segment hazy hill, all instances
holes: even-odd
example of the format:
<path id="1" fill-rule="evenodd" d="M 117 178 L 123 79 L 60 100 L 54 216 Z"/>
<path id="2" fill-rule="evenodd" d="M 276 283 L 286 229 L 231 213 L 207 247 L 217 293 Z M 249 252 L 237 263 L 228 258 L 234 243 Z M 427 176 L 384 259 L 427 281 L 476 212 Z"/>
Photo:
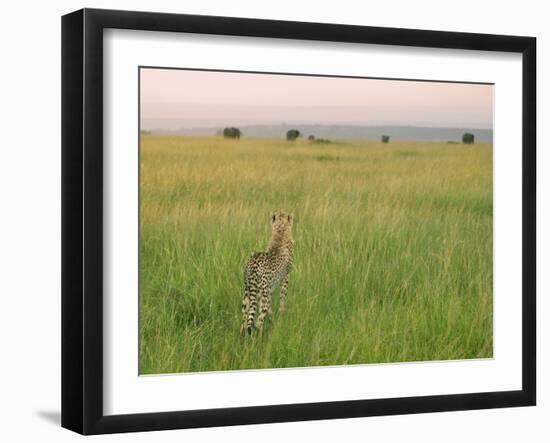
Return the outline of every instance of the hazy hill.
<path id="1" fill-rule="evenodd" d="M 464 132 L 473 132 L 476 141 L 492 143 L 493 133 L 492 129 L 423 127 L 409 126 L 365 126 L 343 125 L 312 125 L 308 124 L 286 125 L 259 125 L 239 126 L 245 137 L 284 138 L 288 129 L 297 128 L 304 136 L 313 135 L 317 138 L 340 139 L 379 139 L 383 135 L 389 135 L 392 140 L 414 140 L 437 141 L 461 141 Z M 183 128 L 173 131 L 157 129 L 152 129 L 153 133 L 166 134 L 202 136 L 219 135 L 222 128 L 216 127 L 208 128 Z"/>

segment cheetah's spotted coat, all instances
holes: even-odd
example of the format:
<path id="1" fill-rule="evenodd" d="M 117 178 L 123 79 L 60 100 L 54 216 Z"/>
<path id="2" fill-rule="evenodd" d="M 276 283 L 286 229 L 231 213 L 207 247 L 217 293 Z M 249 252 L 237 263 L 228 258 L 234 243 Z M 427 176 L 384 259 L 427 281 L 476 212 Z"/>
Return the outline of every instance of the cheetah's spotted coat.
<path id="1" fill-rule="evenodd" d="M 246 265 L 244 275 L 244 294 L 242 306 L 242 317 L 241 334 L 247 333 L 251 334 L 254 328 L 261 330 L 266 316 L 271 313 L 271 307 L 273 292 L 280 286 L 280 312 L 284 310 L 285 302 L 288 286 L 288 277 L 292 266 L 293 252 L 292 227 L 293 221 L 291 214 L 277 213 L 272 216 L 272 235 L 267 251 L 256 253 L 250 257 Z M 259 311 L 257 314 L 257 306 L 259 302 Z"/>

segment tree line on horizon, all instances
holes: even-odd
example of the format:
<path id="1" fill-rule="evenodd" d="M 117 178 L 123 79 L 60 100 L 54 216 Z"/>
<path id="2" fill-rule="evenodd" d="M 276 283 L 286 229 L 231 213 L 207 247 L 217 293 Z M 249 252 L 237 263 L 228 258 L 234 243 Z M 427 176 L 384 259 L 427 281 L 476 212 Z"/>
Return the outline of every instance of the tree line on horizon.
<path id="1" fill-rule="evenodd" d="M 222 132 L 224 138 L 235 139 L 239 139 L 243 135 L 242 131 L 238 128 L 234 127 L 225 127 Z M 297 129 L 289 129 L 286 133 L 286 141 L 294 141 L 301 137 L 302 137 L 302 133 Z M 464 133 L 462 137 L 462 144 L 473 144 L 475 139 L 474 134 L 470 133 Z M 330 143 L 330 140 L 327 139 L 317 138 L 312 134 L 307 137 L 308 141 L 320 143 Z M 381 135 L 381 143 L 386 144 L 390 142 L 390 135 Z M 143 134 L 151 132 L 146 131 L 142 131 Z"/>

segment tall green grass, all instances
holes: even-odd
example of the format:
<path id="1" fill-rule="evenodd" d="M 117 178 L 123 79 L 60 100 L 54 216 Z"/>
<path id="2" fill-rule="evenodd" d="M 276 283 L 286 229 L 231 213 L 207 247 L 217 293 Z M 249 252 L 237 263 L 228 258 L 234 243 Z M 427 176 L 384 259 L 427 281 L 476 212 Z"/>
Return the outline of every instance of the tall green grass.
<path id="1" fill-rule="evenodd" d="M 442 143 L 394 142 L 386 144 L 365 141 L 341 142 L 322 145 L 299 141 L 176 137 L 141 135 L 140 222 L 140 370 L 142 374 L 262 368 L 479 358 L 492 356 L 492 146 L 484 144 L 454 145 Z M 265 249 L 270 236 L 270 215 L 277 210 L 294 212 L 295 265 L 291 275 L 286 311 L 279 317 L 276 295 L 273 320 L 266 323 L 263 335 L 242 339 L 239 334 L 243 267 L 251 253 Z"/>

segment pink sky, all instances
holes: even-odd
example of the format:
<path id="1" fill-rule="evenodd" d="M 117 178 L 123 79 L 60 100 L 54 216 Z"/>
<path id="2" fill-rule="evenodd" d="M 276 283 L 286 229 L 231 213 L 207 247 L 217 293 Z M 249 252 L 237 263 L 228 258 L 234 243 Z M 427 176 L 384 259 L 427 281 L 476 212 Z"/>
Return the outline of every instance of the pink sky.
<path id="1" fill-rule="evenodd" d="M 143 129 L 169 129 L 234 125 L 295 123 L 310 124 L 399 125 L 412 126 L 491 128 L 493 123 L 493 85 L 487 85 L 368 79 L 217 72 L 146 68 L 140 72 L 141 117 Z"/>

